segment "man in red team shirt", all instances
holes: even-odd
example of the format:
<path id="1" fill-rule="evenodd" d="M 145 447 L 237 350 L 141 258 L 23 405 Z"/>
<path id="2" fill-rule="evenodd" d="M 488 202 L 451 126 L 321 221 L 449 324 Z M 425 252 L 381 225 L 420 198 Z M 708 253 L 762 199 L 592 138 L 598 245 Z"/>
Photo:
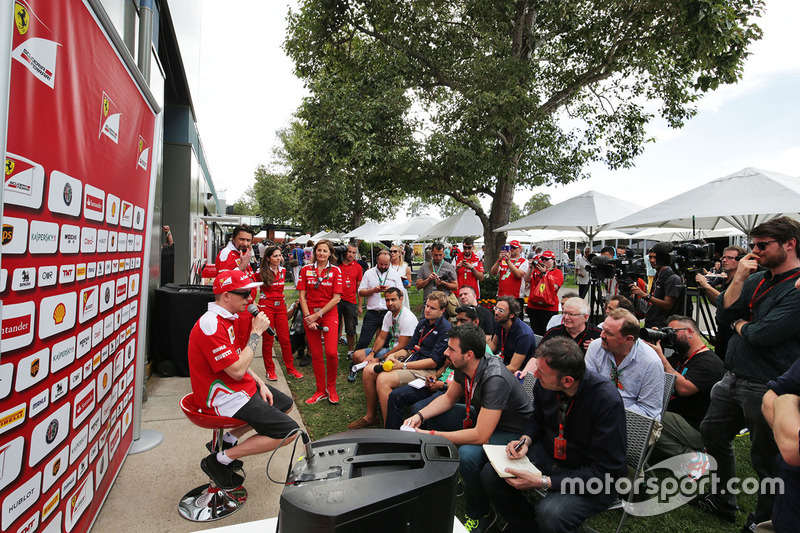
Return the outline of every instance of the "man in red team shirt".
<path id="1" fill-rule="evenodd" d="M 196 402 L 205 413 L 239 419 L 248 424 L 223 435 L 223 451 L 210 454 L 201 461 L 201 469 L 222 489 L 233 489 L 242 485 L 244 478 L 237 472 L 242 466 L 241 457 L 270 451 L 282 444 L 289 444 L 296 436 L 291 434 L 299 427 L 287 414 L 293 407 L 292 398 L 265 384 L 250 367 L 261 335 L 269 326 L 269 319 L 262 311 L 252 321 L 252 331 L 241 350 L 235 334 L 237 314 L 245 311 L 252 289 L 259 286 L 262 282 L 253 282 L 242 270 L 234 269 L 217 274 L 213 287 L 215 302 L 208 304 L 208 311 L 197 321 L 190 334 L 188 348 L 188 357 L 192 389 Z M 240 443 L 239 438 L 253 429 L 258 433 Z M 207 446 L 211 451 L 211 442 Z"/>
<path id="2" fill-rule="evenodd" d="M 233 229 L 231 241 L 225 247 L 221 249 L 216 259 L 215 265 L 218 273 L 236 269 L 247 274 L 251 281 L 255 281 L 254 273 L 251 264 L 253 260 L 253 252 L 251 244 L 254 233 L 250 226 L 240 225 Z M 237 338 L 242 343 L 238 348 L 243 349 L 250 332 L 252 317 L 245 309 L 240 315 L 237 324 Z M 256 292 L 252 291 L 252 297 L 255 298 Z"/>
<path id="3" fill-rule="evenodd" d="M 363 276 L 363 269 L 356 261 L 358 250 L 356 244 L 352 243 L 347 245 L 346 253 L 344 261 L 338 265 L 342 275 L 342 290 L 341 299 L 337 305 L 340 319 L 340 327 L 344 327 L 347 340 L 348 356 L 352 357 L 355 345 L 358 316 L 362 315 L 362 301 L 357 291 Z"/>
<path id="4" fill-rule="evenodd" d="M 524 308 L 523 279 L 528 269 L 528 263 L 525 258 L 521 256 L 522 247 L 518 240 L 510 240 L 507 251 L 504 247 L 497 260 L 491 269 L 491 275 L 499 275 L 499 277 L 497 297 L 504 296 L 510 296 L 518 300 L 521 308 Z"/>
<path id="5" fill-rule="evenodd" d="M 474 288 L 478 299 L 480 299 L 480 291 L 479 282 L 484 279 L 484 267 L 481 260 L 474 251 L 474 240 L 470 237 L 466 237 L 463 242 L 463 252 L 457 255 L 455 265 L 457 273 L 457 280 L 459 290 L 463 285 L 468 285 Z"/>

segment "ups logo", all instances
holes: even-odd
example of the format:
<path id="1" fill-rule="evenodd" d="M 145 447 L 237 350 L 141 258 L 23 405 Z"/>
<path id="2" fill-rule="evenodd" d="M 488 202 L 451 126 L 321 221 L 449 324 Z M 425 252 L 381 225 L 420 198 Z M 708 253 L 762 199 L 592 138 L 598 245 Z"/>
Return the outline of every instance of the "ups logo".
<path id="1" fill-rule="evenodd" d="M 40 360 L 37 358 L 31 362 L 30 371 L 30 375 L 34 378 L 38 375 L 40 367 Z"/>
<path id="2" fill-rule="evenodd" d="M 3 224 L 2 231 L 2 244 L 5 245 L 9 243 L 13 238 L 14 230 L 14 226 L 7 224 Z"/>
<path id="3" fill-rule="evenodd" d="M 60 458 L 55 461 L 55 462 L 52 467 L 52 476 L 56 476 L 60 468 L 61 463 L 61 459 Z"/>

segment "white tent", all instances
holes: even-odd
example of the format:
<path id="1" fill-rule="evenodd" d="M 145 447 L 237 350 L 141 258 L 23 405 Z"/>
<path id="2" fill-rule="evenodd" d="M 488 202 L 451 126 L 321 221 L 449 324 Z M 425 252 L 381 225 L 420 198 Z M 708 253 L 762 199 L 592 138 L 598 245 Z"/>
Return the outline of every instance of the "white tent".
<path id="1" fill-rule="evenodd" d="M 305 245 L 310 238 L 311 238 L 311 234 L 304 234 L 290 241 L 289 240 L 289 244 L 300 244 Z"/>
<path id="2" fill-rule="evenodd" d="M 425 216 L 411 218 L 409 221 L 388 225 L 380 234 L 382 238 L 385 234 L 387 239 L 396 240 L 414 240 L 441 221 L 437 218 Z"/>
<path id="3" fill-rule="evenodd" d="M 589 191 L 580 195 L 576 196 L 515 221 L 495 230 L 496 232 L 529 229 L 551 229 L 582 232 L 590 242 L 598 238 L 596 234 L 624 215 L 636 212 L 640 207 L 623 200 L 593 191 Z"/>
<path id="4" fill-rule="evenodd" d="M 636 239 L 643 239 L 666 242 L 683 241 L 695 239 L 703 239 L 723 237 L 731 237 L 742 236 L 745 234 L 740 230 L 732 228 L 713 230 L 698 229 L 693 233 L 691 229 L 683 228 L 661 228 L 655 227 L 642 230 L 632 235 L 631 238 Z"/>
<path id="5" fill-rule="evenodd" d="M 783 214 L 800 219 L 800 178 L 748 167 L 729 175 L 712 181 L 618 220 L 611 225 L 615 228 L 650 226 L 711 229 L 736 228 L 747 234 L 757 225 L 772 218 Z"/>
<path id="6" fill-rule="evenodd" d="M 484 231 L 480 219 L 475 213 L 473 209 L 467 208 L 460 212 L 434 225 L 417 238 L 421 240 L 425 239 L 438 238 L 478 236 L 482 235 Z"/>
<path id="7" fill-rule="evenodd" d="M 392 240 L 392 236 L 384 236 L 380 234 L 387 225 L 370 221 L 345 234 L 341 238 L 344 240 L 349 240 L 354 238 L 369 242 L 377 242 L 381 240 Z"/>

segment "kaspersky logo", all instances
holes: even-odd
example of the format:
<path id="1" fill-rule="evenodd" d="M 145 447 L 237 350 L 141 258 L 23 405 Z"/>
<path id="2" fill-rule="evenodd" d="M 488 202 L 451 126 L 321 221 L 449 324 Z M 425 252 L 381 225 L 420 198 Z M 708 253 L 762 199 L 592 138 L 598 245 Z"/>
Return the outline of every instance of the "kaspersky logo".
<path id="1" fill-rule="evenodd" d="M 15 3 L 15 21 L 16 27 L 20 35 L 24 35 L 28 31 L 29 23 L 29 14 L 27 10 L 24 6 L 19 3 Z"/>

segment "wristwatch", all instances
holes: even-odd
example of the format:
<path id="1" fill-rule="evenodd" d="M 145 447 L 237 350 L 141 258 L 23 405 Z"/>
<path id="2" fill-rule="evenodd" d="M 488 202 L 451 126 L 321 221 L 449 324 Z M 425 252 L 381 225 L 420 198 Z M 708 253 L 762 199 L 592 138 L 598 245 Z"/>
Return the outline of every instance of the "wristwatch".
<path id="1" fill-rule="evenodd" d="M 745 320 L 741 318 L 736 320 L 731 323 L 731 330 L 735 332 L 737 331 L 737 326 L 739 323 L 744 321 Z"/>
<path id="2" fill-rule="evenodd" d="M 652 295 L 650 294 L 646 294 L 648 295 L 645 295 L 644 299 L 649 302 L 652 299 Z"/>
<path id="3" fill-rule="evenodd" d="M 402 366 L 403 370 L 407 370 L 407 363 L 405 362 L 404 361 Z"/>
<path id="4" fill-rule="evenodd" d="M 542 480 L 542 485 L 541 490 L 546 493 L 549 492 L 549 485 L 548 487 L 549 481 L 549 477 L 546 475 L 542 474 L 541 478 Z"/>

